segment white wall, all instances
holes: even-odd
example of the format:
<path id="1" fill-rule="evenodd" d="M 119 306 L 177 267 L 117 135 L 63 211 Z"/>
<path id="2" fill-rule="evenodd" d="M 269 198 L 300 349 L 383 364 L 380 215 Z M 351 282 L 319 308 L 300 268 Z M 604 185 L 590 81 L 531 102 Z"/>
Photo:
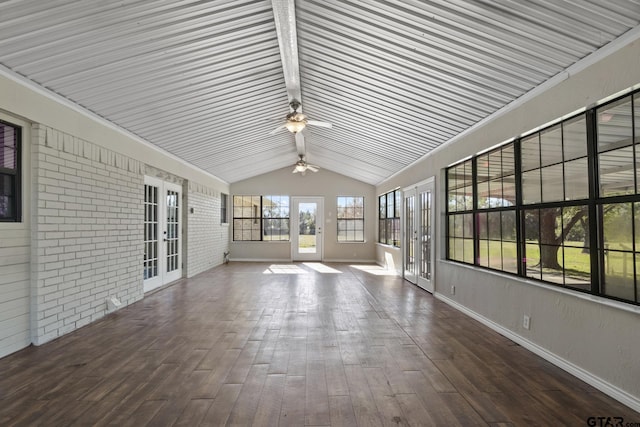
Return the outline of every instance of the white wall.
<path id="1" fill-rule="evenodd" d="M 26 179 L 23 185 L 26 190 L 23 194 L 22 201 L 22 222 L 0 222 L 0 357 L 11 353 L 30 344 L 30 261 L 31 253 L 30 242 L 31 238 L 30 201 L 30 127 L 29 123 L 7 115 L 0 113 L 0 119 L 4 121 L 21 127 L 23 136 L 22 151 L 23 149 L 22 164 L 23 174 Z"/>
<path id="2" fill-rule="evenodd" d="M 23 222 L 0 224 L 0 357 L 33 343 L 41 344 L 78 328 L 107 314 L 106 298 L 117 297 L 125 306 L 143 297 L 142 269 L 143 247 L 143 195 L 145 174 L 177 180 L 189 189 L 183 194 L 206 218 L 185 216 L 183 234 L 192 236 L 185 246 L 183 273 L 192 275 L 222 262 L 222 252 L 228 248 L 228 227 L 219 227 L 219 198 L 221 192 L 229 193 L 229 186 L 224 181 L 191 166 L 80 108 L 3 70 L 0 74 L 0 119 L 22 125 L 27 131 L 23 136 Z M 212 222 L 215 226 L 213 234 L 207 229 Z"/>
<path id="3" fill-rule="evenodd" d="M 375 258 L 375 232 L 377 223 L 375 190 L 373 186 L 327 170 L 321 170 L 317 173 L 307 172 L 305 176 L 292 174 L 292 166 L 232 184 L 230 198 L 234 195 L 277 195 L 300 196 L 324 196 L 324 261 L 372 262 Z M 365 243 L 337 243 L 336 202 L 337 196 L 364 196 L 365 208 Z M 289 261 L 291 257 L 291 246 L 289 242 L 232 242 L 230 246 L 232 260 L 274 260 Z M 230 212 L 231 223 L 233 212 Z"/>
<path id="4" fill-rule="evenodd" d="M 512 109 L 475 128 L 378 186 L 376 192 L 381 193 L 397 187 L 404 187 L 435 175 L 440 209 L 436 232 L 439 237 L 436 247 L 438 260 L 435 272 L 436 295 L 596 386 L 636 410 L 640 410 L 640 326 L 640 307 L 567 291 L 551 286 L 473 267 L 445 261 L 444 244 L 444 168 L 464 158 L 583 108 L 588 107 L 612 95 L 636 86 L 640 83 L 640 42 L 634 41 L 605 56 L 598 52 L 588 66 L 579 63 L 574 70 L 555 79 L 555 84 Z M 521 327 L 523 314 L 531 315 L 531 330 L 525 330 Z M 378 247 L 377 256 L 378 262 L 384 262 L 384 257 L 392 252 L 383 247 Z M 450 293 L 451 285 L 456 285 L 455 296 Z"/>
<path id="5" fill-rule="evenodd" d="M 76 329 L 104 316 L 107 312 L 106 299 L 112 297 L 118 298 L 126 306 L 142 298 L 141 273 L 143 249 L 143 163 L 45 126 L 35 125 L 33 130 L 32 153 L 34 177 L 35 201 L 32 214 L 34 226 L 32 249 L 33 272 L 31 294 L 34 301 L 32 316 L 32 341 L 37 345 Z"/>
<path id="6" fill-rule="evenodd" d="M 220 193 L 190 182 L 188 186 L 186 205 L 187 209 L 187 221 L 189 225 L 187 237 L 187 278 L 193 276 L 223 263 L 224 259 L 224 252 L 229 251 L 229 225 L 220 223 L 220 214 L 221 198 Z"/>

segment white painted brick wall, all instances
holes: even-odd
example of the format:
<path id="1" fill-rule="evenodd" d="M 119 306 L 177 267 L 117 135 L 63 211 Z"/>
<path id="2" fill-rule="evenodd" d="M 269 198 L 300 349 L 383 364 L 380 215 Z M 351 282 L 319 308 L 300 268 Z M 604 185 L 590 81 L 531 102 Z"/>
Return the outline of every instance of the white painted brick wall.
<path id="1" fill-rule="evenodd" d="M 106 314 L 106 298 L 115 296 L 126 306 L 143 297 L 141 266 L 143 254 L 143 163 L 41 125 L 35 125 L 31 150 L 34 175 L 35 202 L 32 242 L 32 295 L 36 299 L 32 314 L 32 339 L 35 344 L 41 344 L 100 318 Z"/>
<path id="2" fill-rule="evenodd" d="M 220 194 L 212 190 L 190 182 L 187 197 L 187 222 L 188 226 L 187 239 L 187 277 L 192 277 L 215 266 L 220 265 L 223 261 L 223 253 L 229 249 L 229 230 L 227 225 L 220 225 Z"/>

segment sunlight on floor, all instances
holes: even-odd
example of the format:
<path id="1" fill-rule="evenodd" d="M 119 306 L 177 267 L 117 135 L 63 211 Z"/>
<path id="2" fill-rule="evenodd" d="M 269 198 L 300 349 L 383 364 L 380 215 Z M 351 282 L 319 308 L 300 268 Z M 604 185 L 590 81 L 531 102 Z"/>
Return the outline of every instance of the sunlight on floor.
<path id="1" fill-rule="evenodd" d="M 359 265 L 350 265 L 350 267 L 354 268 L 373 275 L 382 276 L 396 276 L 396 271 L 382 267 L 378 265 Z"/>
<path id="2" fill-rule="evenodd" d="M 292 264 L 271 264 L 262 274 L 306 274 L 308 273 L 305 269 L 301 268 L 296 265 Z"/>
<path id="3" fill-rule="evenodd" d="M 302 264 L 320 273 L 342 274 L 342 272 L 326 265 L 322 263 L 316 262 L 306 262 Z"/>
<path id="4" fill-rule="evenodd" d="M 284 274 L 297 275 L 308 274 L 312 272 L 311 270 L 319 273 L 328 274 L 342 274 L 342 272 L 319 262 L 305 262 L 299 265 L 295 264 L 273 264 L 263 271 L 263 274 Z M 300 267 L 302 266 L 307 268 Z"/>

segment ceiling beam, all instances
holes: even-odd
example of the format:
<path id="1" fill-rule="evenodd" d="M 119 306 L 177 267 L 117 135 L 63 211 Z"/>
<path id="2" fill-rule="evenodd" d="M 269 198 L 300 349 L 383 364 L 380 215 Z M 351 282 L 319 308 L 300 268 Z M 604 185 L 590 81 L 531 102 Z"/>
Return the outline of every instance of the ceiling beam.
<path id="1" fill-rule="evenodd" d="M 287 91 L 288 102 L 296 100 L 302 104 L 299 64 L 298 47 L 296 24 L 295 0 L 272 0 L 273 13 L 283 69 L 285 84 Z M 306 156 L 306 148 L 304 136 L 301 132 L 295 134 L 296 149 L 299 155 Z M 300 106 L 297 111 L 302 113 L 302 106 Z"/>

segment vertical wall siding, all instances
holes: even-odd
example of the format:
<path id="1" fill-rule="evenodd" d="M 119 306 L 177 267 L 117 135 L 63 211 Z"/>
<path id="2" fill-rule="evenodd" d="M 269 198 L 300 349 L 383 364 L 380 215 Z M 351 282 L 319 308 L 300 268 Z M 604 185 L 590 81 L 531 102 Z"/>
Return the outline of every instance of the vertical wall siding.
<path id="1" fill-rule="evenodd" d="M 44 126 L 35 126 L 32 147 L 35 195 L 33 250 L 32 258 L 34 269 L 32 288 L 34 307 L 32 311 L 32 339 L 35 344 L 40 344 L 62 335 L 104 316 L 107 312 L 106 299 L 114 296 L 127 305 L 143 297 L 141 266 L 143 253 L 143 176 L 142 163 L 93 144 Z"/>
<path id="2" fill-rule="evenodd" d="M 22 202 L 22 217 L 20 222 L 6 222 L 0 223 L 0 358 L 30 344 L 30 267 L 31 249 L 30 206 L 29 151 L 30 125 L 23 121 L 0 113 L 0 118 L 8 122 L 22 127 L 22 157 L 23 179 Z"/>
<path id="3" fill-rule="evenodd" d="M 187 222 L 188 226 L 187 239 L 187 277 L 192 277 L 223 262 L 223 253 L 229 249 L 229 226 L 220 224 L 220 206 L 221 200 L 220 193 L 206 187 L 193 183 L 189 183 L 187 197 Z"/>
<path id="4" fill-rule="evenodd" d="M 30 341 L 29 324 L 30 248 L 30 232 L 28 228 L 19 226 L 12 229 L 4 228 L 0 230 L 0 357 L 29 345 Z"/>

